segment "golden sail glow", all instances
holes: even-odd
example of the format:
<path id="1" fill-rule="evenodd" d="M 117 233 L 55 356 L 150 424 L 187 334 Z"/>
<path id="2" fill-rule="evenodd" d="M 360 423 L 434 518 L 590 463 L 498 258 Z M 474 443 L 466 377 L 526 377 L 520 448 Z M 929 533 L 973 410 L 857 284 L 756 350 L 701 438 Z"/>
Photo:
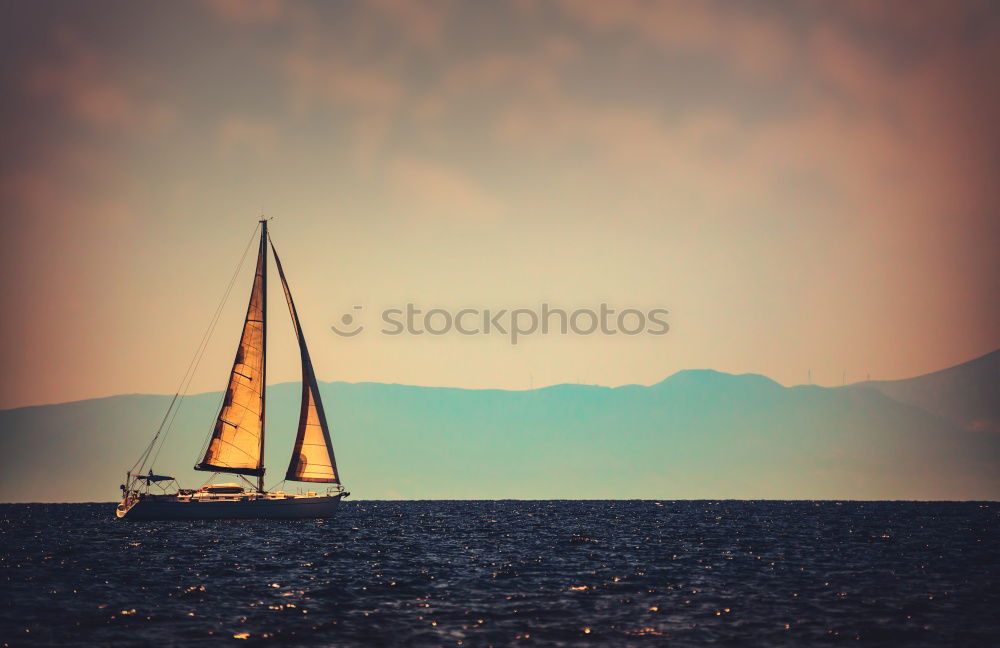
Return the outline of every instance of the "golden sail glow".
<path id="1" fill-rule="evenodd" d="M 319 412 L 317 405 L 319 395 L 316 386 L 306 386 L 304 377 L 303 401 L 297 438 L 286 479 L 297 481 L 328 482 L 339 483 L 334 463 L 332 451 L 329 446 L 329 438 L 323 416 Z"/>
<path id="2" fill-rule="evenodd" d="M 303 391 L 299 425 L 295 444 L 285 479 L 295 481 L 340 483 L 327 422 L 313 368 L 299 320 L 280 261 L 272 242 L 272 251 L 282 284 L 299 344 L 301 359 Z"/>
<path id="3" fill-rule="evenodd" d="M 262 234 L 253 286 L 243 331 L 222 406 L 204 460 L 195 468 L 201 470 L 257 475 L 263 474 L 262 462 L 265 362 L 264 338 L 265 334 L 264 312 L 266 305 L 266 229 Z"/>

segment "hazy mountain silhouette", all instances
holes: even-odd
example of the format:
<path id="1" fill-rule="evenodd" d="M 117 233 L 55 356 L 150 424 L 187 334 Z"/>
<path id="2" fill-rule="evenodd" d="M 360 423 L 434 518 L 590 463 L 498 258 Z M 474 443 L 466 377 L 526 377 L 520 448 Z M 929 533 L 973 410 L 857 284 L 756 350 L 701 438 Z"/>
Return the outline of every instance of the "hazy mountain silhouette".
<path id="1" fill-rule="evenodd" d="M 997 385 L 1000 374 L 1000 349 L 969 362 L 943 370 L 910 379 L 893 381 L 870 381 L 855 386 L 872 387 L 895 400 L 924 409 L 964 429 L 990 431 L 1000 435 L 1000 402 Z"/>
<path id="2" fill-rule="evenodd" d="M 1000 437 L 997 432 L 998 351 L 951 369 L 909 380 L 872 382 L 836 388 L 809 386 L 783 387 L 764 376 L 727 374 L 706 370 L 682 371 L 655 385 L 611 388 L 582 385 L 561 385 L 527 391 L 471 390 L 368 383 L 326 383 L 321 386 L 342 474 L 348 488 L 359 498 L 613 498 L 998 499 L 1000 495 Z M 111 501 L 125 472 L 149 440 L 169 400 L 167 396 L 127 395 L 69 403 L 0 411 L 0 501 Z M 155 468 L 176 475 L 186 487 L 201 484 L 209 475 L 192 471 L 222 397 L 218 393 L 188 396 Z M 287 465 L 298 414 L 299 384 L 287 383 L 268 388 L 267 485 L 279 482 Z"/>

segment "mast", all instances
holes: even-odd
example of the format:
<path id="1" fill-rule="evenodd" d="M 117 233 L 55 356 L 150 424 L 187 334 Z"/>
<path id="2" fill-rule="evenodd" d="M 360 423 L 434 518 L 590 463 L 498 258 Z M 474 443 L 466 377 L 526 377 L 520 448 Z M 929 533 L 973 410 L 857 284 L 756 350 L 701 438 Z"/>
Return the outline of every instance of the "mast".
<path id="1" fill-rule="evenodd" d="M 262 336 L 261 369 L 261 383 L 260 426 L 259 453 L 261 469 L 258 479 L 258 492 L 264 493 L 264 475 L 265 471 L 264 462 L 266 392 L 267 326 L 267 243 L 268 239 L 267 220 L 262 215 L 260 220 L 261 230 L 260 250 L 259 255 L 263 257 L 262 272 L 261 278 L 262 286 Z"/>

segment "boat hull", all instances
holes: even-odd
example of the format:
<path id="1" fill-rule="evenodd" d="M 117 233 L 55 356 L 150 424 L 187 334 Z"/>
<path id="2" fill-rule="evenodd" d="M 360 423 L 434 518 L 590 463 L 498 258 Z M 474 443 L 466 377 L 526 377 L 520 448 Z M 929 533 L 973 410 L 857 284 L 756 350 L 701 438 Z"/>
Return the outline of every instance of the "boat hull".
<path id="1" fill-rule="evenodd" d="M 224 519 L 303 519 L 332 517 L 337 513 L 343 494 L 329 496 L 299 497 L 284 499 L 249 499 L 234 501 L 211 501 L 181 500 L 170 497 L 159 497 L 143 499 L 126 508 L 119 504 L 117 517 L 129 520 L 201 520 Z"/>

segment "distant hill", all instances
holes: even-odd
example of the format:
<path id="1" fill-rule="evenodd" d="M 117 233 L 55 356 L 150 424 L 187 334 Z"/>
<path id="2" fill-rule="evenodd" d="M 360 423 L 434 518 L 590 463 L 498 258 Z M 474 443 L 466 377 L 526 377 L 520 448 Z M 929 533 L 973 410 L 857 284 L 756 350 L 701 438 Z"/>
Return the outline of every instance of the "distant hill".
<path id="1" fill-rule="evenodd" d="M 543 498 L 1000 499 L 1000 437 L 997 432 L 998 351 L 965 364 L 919 378 L 828 388 L 809 386 L 784 387 L 763 376 L 726 374 L 707 370 L 682 371 L 655 385 L 611 388 L 581 385 L 560 385 L 528 391 L 470 390 L 367 383 L 326 383 L 321 385 L 343 479 L 356 498 Z M 165 396 L 125 395 L 77 402 L 0 411 L 0 501 L 111 501 L 126 470 L 147 444 L 170 398 Z M 209 475 L 192 471 L 218 406 L 221 394 L 188 396 L 155 468 L 176 475 L 186 487 L 200 485 Z M 269 387 L 267 453 L 268 485 L 279 481 L 287 465 L 298 412 L 299 384 L 287 383 Z"/>
<path id="2" fill-rule="evenodd" d="M 1000 435 L 1000 400 L 997 387 L 1000 374 L 1000 349 L 966 363 L 915 378 L 893 381 L 873 381 L 859 384 L 858 386 L 871 387 L 895 400 L 918 407 L 938 416 L 964 429 L 973 430 L 986 430 Z"/>

